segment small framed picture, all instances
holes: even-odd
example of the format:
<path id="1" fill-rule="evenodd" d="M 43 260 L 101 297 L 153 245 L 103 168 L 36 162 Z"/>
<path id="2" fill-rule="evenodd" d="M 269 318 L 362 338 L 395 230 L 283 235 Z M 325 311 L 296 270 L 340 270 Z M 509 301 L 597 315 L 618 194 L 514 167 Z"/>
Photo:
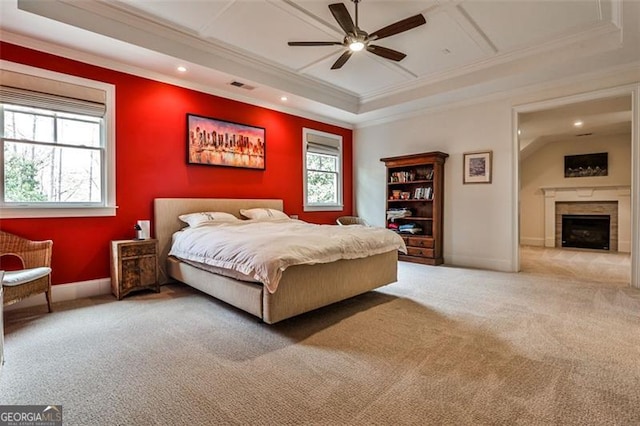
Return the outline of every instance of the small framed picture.
<path id="1" fill-rule="evenodd" d="M 479 151 L 475 152 L 463 153 L 463 184 L 478 183 L 491 183 L 492 175 L 492 151 Z"/>

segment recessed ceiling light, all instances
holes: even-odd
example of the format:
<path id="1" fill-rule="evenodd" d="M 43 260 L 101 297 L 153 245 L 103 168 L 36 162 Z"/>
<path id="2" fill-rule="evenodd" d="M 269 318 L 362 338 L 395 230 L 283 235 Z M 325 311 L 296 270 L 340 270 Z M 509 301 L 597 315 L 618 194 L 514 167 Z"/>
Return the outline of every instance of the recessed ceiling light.
<path id="1" fill-rule="evenodd" d="M 583 122 L 579 120 L 578 120 L 573 123 L 574 127 L 581 127 L 583 126 Z"/>
<path id="2" fill-rule="evenodd" d="M 178 66 L 177 69 L 177 71 L 181 72 L 185 72 L 187 71 L 186 67 L 182 66 Z"/>
<path id="3" fill-rule="evenodd" d="M 518 136 L 519 135 L 521 135 L 521 131 L 519 128 L 517 131 Z"/>
<path id="4" fill-rule="evenodd" d="M 286 101 L 289 99 L 285 96 L 281 96 L 280 99 L 282 101 Z"/>

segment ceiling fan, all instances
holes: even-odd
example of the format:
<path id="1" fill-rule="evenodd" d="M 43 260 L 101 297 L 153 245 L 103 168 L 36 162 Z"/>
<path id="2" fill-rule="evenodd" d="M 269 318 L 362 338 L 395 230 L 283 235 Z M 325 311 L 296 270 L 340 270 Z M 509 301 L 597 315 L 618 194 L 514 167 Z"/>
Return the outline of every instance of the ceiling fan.
<path id="1" fill-rule="evenodd" d="M 331 69 L 339 69 L 344 65 L 354 52 L 360 51 L 364 49 L 381 57 L 395 61 L 400 61 L 406 57 L 406 54 L 392 49 L 372 44 L 371 42 L 401 33 L 422 25 L 426 23 L 424 16 L 420 14 L 401 20 L 369 34 L 359 28 L 358 23 L 358 3 L 362 0 L 352 0 L 355 4 L 355 24 L 346 7 L 343 3 L 330 4 L 329 8 L 332 14 L 340 26 L 345 31 L 345 36 L 342 42 L 322 41 L 292 42 L 288 42 L 288 46 L 320 46 L 341 45 L 348 48 L 338 59 L 332 66 Z"/>

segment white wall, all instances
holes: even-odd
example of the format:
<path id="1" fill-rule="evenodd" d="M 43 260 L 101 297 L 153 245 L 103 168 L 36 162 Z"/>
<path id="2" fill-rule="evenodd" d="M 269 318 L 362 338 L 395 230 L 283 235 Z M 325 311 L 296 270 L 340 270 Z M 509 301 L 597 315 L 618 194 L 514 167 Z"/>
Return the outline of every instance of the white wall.
<path id="1" fill-rule="evenodd" d="M 522 244 L 544 246 L 544 194 L 540 188 L 547 187 L 557 187 L 602 186 L 612 185 L 629 186 L 631 182 L 631 134 L 606 137 L 573 139 L 549 143 L 533 153 L 520 163 L 520 240 Z M 564 178 L 564 155 L 598 153 L 608 151 L 608 176 L 596 177 Z M 630 236 L 619 236 L 620 240 L 630 241 Z M 631 213 L 626 213 L 627 218 Z"/>
<path id="2" fill-rule="evenodd" d="M 378 160 L 383 157 L 434 151 L 440 151 L 450 154 L 445 164 L 444 251 L 444 263 L 500 270 L 512 270 L 511 242 L 513 237 L 511 218 L 512 214 L 512 169 L 511 104 L 507 101 L 497 101 L 479 105 L 439 112 L 356 130 L 354 154 L 355 168 L 356 206 L 357 214 L 372 224 L 384 226 L 385 212 L 385 165 Z M 493 184 L 462 185 L 462 152 L 482 150 L 493 150 Z"/>
<path id="3" fill-rule="evenodd" d="M 548 83 L 545 87 L 527 88 L 516 94 L 495 94 L 501 100 L 489 100 L 468 106 L 451 106 L 447 109 L 417 112 L 413 117 L 358 128 L 354 133 L 354 192 L 356 213 L 375 225 L 384 225 L 385 193 L 385 167 L 378 159 L 384 157 L 432 151 L 443 151 L 450 155 L 445 165 L 444 258 L 446 264 L 507 271 L 517 271 L 518 219 L 514 203 L 517 196 L 517 152 L 513 132 L 513 109 L 518 106 L 640 82 L 640 72 L 636 68 L 622 72 L 617 71 L 602 75 Z M 493 184 L 462 185 L 462 154 L 466 151 L 493 150 Z"/>

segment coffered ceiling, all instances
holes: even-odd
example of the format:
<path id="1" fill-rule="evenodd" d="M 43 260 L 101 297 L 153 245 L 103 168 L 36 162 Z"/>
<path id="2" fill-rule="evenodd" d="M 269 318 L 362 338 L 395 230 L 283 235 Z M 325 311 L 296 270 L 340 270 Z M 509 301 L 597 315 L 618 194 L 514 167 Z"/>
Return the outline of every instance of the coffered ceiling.
<path id="1" fill-rule="evenodd" d="M 59 46 L 63 56 L 67 48 L 184 83 L 198 89 L 260 104 L 296 109 L 346 123 L 359 123 L 434 105 L 516 88 L 596 70 L 640 61 L 640 2 L 609 0 L 533 1 L 525 0 L 422 0 L 400 1 L 360 0 L 358 22 L 361 29 L 369 33 L 409 16 L 423 14 L 426 24 L 375 43 L 408 54 L 404 60 L 395 62 L 364 51 L 355 53 L 341 69 L 332 70 L 331 66 L 345 50 L 344 46 L 294 47 L 286 45 L 291 41 L 343 41 L 344 33 L 327 7 L 332 1 L 252 0 L 128 0 L 112 1 L 90 0 L 5 0 L 0 3 L 2 38 L 8 41 L 38 40 Z M 179 76 L 175 70 L 176 65 L 186 66 L 187 72 Z M 344 0 L 347 9 L 354 17 L 354 3 Z M 234 81 L 246 83 L 244 88 L 229 85 Z M 287 106 L 279 104 L 281 96 L 287 96 Z"/>

